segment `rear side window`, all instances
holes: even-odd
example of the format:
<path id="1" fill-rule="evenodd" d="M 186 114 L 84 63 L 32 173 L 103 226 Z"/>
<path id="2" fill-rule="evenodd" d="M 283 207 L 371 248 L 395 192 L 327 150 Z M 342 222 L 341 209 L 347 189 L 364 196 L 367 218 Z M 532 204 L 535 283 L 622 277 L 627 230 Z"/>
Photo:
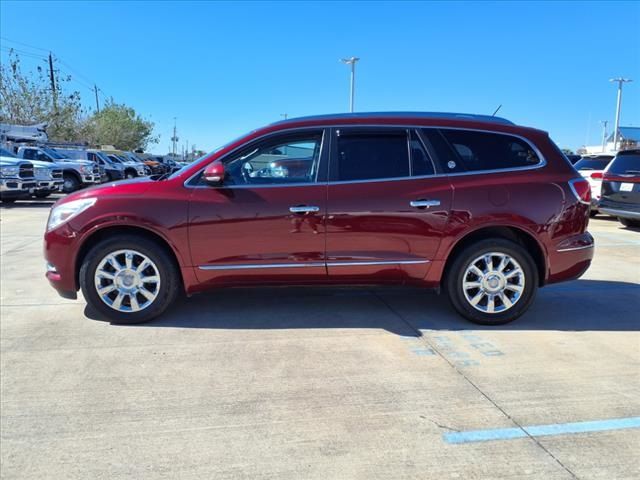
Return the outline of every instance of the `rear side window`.
<path id="1" fill-rule="evenodd" d="M 341 133 L 337 141 L 337 151 L 336 180 L 345 181 L 408 177 L 410 173 L 409 152 L 406 132 L 402 131 L 397 133 L 393 132 L 385 133 L 381 132 L 369 133 Z"/>
<path id="2" fill-rule="evenodd" d="M 613 157 L 600 157 L 598 158 L 583 158 L 573 166 L 578 170 L 604 170 L 611 161 Z"/>
<path id="3" fill-rule="evenodd" d="M 608 170 L 609 173 L 618 174 L 623 174 L 636 175 L 640 174 L 640 155 L 618 155 L 612 163 Z"/>
<path id="4" fill-rule="evenodd" d="M 535 151 L 526 141 L 510 135 L 494 133 L 465 130 L 442 129 L 441 133 L 449 144 L 456 158 L 453 163 L 449 162 L 445 171 L 478 171 L 507 169 L 534 166 L 540 163 L 540 159 Z"/>

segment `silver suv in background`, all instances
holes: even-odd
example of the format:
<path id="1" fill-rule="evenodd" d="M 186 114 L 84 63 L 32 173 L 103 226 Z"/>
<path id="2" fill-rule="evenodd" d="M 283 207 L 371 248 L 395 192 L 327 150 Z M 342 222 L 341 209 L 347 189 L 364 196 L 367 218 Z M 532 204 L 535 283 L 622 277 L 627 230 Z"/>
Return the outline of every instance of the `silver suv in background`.
<path id="1" fill-rule="evenodd" d="M 98 165 L 86 160 L 75 160 L 67 157 L 52 148 L 31 146 L 21 146 L 16 150 L 17 157 L 26 160 L 33 160 L 60 164 L 63 169 L 63 190 L 66 194 L 72 192 L 84 186 L 88 186 L 101 183 L 102 177 L 102 173 Z"/>
<path id="2" fill-rule="evenodd" d="M 115 162 L 111 159 L 102 151 L 94 149 L 70 148 L 56 148 L 56 151 L 72 159 L 83 160 L 89 161 L 99 166 L 105 173 L 102 181 L 113 181 L 122 179 L 126 177 L 126 171 L 123 165 L 119 162 Z"/>
<path id="3" fill-rule="evenodd" d="M 115 162 L 118 162 L 124 166 L 125 170 L 125 178 L 133 178 L 141 176 L 145 176 L 150 174 L 150 169 L 141 162 L 135 161 L 122 154 L 108 153 L 107 156 Z"/>

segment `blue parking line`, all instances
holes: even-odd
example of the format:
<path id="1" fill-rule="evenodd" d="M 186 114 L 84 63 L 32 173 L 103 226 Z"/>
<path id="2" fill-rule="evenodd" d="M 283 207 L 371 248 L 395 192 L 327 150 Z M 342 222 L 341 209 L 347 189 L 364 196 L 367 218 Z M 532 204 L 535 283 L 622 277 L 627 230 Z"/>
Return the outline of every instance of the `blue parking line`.
<path id="1" fill-rule="evenodd" d="M 640 428 L 640 417 L 625 418 L 567 423 L 544 425 L 531 426 L 519 428 L 510 428 L 479 430 L 446 433 L 442 435 L 446 442 L 452 444 L 457 444 L 501 440 L 506 440 L 531 436 L 545 436 L 618 430 L 636 428 Z"/>

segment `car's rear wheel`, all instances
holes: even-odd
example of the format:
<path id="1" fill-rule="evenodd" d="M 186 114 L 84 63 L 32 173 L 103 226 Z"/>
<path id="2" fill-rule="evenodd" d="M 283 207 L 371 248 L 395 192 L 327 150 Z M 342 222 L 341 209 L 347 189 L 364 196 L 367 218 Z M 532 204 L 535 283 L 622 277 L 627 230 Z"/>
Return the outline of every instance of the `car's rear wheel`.
<path id="1" fill-rule="evenodd" d="M 164 312 L 174 301 L 181 287 L 179 275 L 176 265 L 163 247 L 148 239 L 140 236 L 124 235 L 116 238 L 103 240 L 94 246 L 85 257 L 80 270 L 80 283 L 83 294 L 88 303 L 103 316 L 115 323 L 131 324 L 144 322 L 150 320 Z"/>
<path id="2" fill-rule="evenodd" d="M 640 228 L 640 220 L 635 220 L 626 218 L 618 217 L 619 222 L 625 227 Z"/>
<path id="3" fill-rule="evenodd" d="M 457 254 L 446 274 L 445 286 L 452 305 L 460 314 L 472 322 L 484 325 L 500 325 L 513 321 L 524 313 L 534 300 L 538 284 L 538 276 L 535 264 L 528 252 L 520 244 L 501 238 L 491 238 L 469 245 Z"/>

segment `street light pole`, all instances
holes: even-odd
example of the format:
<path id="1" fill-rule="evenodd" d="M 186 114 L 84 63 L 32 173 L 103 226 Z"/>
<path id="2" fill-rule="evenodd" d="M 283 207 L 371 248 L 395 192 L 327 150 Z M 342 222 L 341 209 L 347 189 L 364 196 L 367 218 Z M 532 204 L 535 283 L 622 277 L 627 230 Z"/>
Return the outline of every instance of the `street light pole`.
<path id="1" fill-rule="evenodd" d="M 351 66 L 350 89 L 350 112 L 353 113 L 354 109 L 355 84 L 355 66 L 356 62 L 360 60 L 360 58 L 352 56 L 353 57 L 341 59 L 341 62 Z"/>
<path id="2" fill-rule="evenodd" d="M 608 122 L 607 119 L 600 122 L 603 126 L 602 146 L 602 152 L 604 153 L 606 149 L 607 126 Z"/>
<path id="3" fill-rule="evenodd" d="M 618 147 L 619 131 L 619 126 L 621 106 L 622 91 L 622 87 L 623 83 L 631 82 L 633 80 L 620 77 L 618 78 L 611 79 L 608 81 L 618 83 L 617 101 L 615 122 L 614 129 L 614 151 L 617 151 Z"/>

